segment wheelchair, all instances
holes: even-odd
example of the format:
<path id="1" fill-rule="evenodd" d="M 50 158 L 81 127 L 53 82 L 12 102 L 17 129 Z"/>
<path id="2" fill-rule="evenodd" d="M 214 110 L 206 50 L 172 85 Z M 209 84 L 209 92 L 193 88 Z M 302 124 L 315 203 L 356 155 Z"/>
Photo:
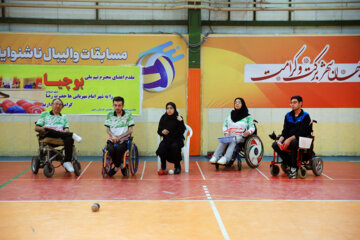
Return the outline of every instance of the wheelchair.
<path id="1" fill-rule="evenodd" d="M 139 160 L 138 149 L 136 145 L 133 141 L 133 137 L 128 137 L 130 138 L 126 141 L 127 145 L 127 149 L 123 157 L 123 162 L 124 168 L 121 168 L 122 175 L 126 177 L 129 177 L 131 172 L 131 176 L 135 175 L 138 170 Z M 109 176 L 109 173 L 111 169 L 115 167 L 110 155 L 110 154 L 107 149 L 107 148 L 106 144 L 103 149 L 102 166 L 102 174 L 103 178 Z"/>
<path id="2" fill-rule="evenodd" d="M 37 174 L 39 169 L 43 167 L 43 172 L 46 177 L 49 178 L 53 176 L 55 172 L 55 168 L 60 167 L 64 162 L 65 153 L 64 144 L 63 140 L 59 138 L 55 138 L 45 137 L 41 134 L 37 134 L 38 141 L 39 147 L 39 155 L 32 157 L 31 167 L 33 174 Z M 73 144 L 72 164 L 74 169 L 75 176 L 80 176 L 81 172 L 81 165 L 77 159 L 76 149 Z M 60 163 L 56 166 L 52 163 L 56 161 Z"/>
<path id="3" fill-rule="evenodd" d="M 302 179 L 306 178 L 307 174 L 307 170 L 312 170 L 315 176 L 321 176 L 323 169 L 323 162 L 322 158 L 316 156 L 315 152 L 313 150 L 315 137 L 313 135 L 313 123 L 318 123 L 315 119 L 310 123 L 311 135 L 307 138 L 299 139 L 299 147 L 297 153 L 297 176 Z M 287 174 L 289 170 L 282 161 L 279 161 L 279 155 L 274 151 L 273 155 L 273 159 L 270 164 L 270 173 L 274 176 L 278 176 L 280 169 L 276 164 L 280 164 L 283 172 Z M 280 138 L 280 134 L 278 137 L 274 132 L 268 136 L 276 142 Z M 291 150 L 285 150 L 290 154 Z"/>
<path id="4" fill-rule="evenodd" d="M 231 159 L 224 165 L 227 168 L 231 168 L 235 162 L 236 160 L 237 164 L 237 168 L 240 172 L 242 168 L 241 159 L 244 158 L 248 166 L 252 168 L 256 168 L 261 165 L 260 164 L 263 157 L 264 147 L 263 149 L 263 144 L 261 140 L 257 135 L 257 130 L 256 123 L 258 123 L 258 121 L 254 119 L 255 131 L 254 133 L 246 138 L 245 142 L 239 143 L 236 146 Z M 219 168 L 220 164 L 216 163 L 215 164 L 216 170 L 220 169 Z"/>

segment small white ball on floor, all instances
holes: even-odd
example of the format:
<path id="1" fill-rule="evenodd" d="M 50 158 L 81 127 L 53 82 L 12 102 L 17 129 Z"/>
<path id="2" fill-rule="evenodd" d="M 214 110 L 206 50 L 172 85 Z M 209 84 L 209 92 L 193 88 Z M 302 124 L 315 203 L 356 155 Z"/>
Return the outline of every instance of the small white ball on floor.
<path id="1" fill-rule="evenodd" d="M 174 172 L 171 168 L 168 172 L 170 175 L 174 174 Z"/>

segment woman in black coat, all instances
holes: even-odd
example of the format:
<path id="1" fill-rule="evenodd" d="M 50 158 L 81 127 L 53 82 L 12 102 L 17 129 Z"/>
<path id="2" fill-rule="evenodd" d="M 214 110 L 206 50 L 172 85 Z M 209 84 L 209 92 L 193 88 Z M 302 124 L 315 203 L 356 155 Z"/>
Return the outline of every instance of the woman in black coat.
<path id="1" fill-rule="evenodd" d="M 178 175 L 181 171 L 181 167 L 180 162 L 182 160 L 181 153 L 181 149 L 184 145 L 184 133 L 186 128 L 182 117 L 178 113 L 176 109 L 176 105 L 172 102 L 166 103 L 166 113 L 161 117 L 158 128 L 158 134 L 164 138 L 159 145 L 156 154 L 160 157 L 161 161 L 161 168 L 158 172 L 159 175 L 164 175 L 168 173 L 166 169 L 166 160 L 174 164 L 175 169 L 174 173 Z"/>

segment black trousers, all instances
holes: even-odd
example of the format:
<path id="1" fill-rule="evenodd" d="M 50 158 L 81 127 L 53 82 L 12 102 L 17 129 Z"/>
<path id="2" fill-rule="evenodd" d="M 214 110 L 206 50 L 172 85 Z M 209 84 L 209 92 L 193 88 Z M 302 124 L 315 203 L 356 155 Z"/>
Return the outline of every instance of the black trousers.
<path id="1" fill-rule="evenodd" d="M 161 161 L 161 169 L 165 170 L 166 168 L 166 161 L 173 163 L 174 163 L 174 167 L 176 168 L 180 167 L 180 161 L 182 160 L 181 153 L 181 149 L 184 145 L 183 140 L 173 140 L 166 139 L 162 140 L 156 152 L 156 154 L 160 157 Z"/>
<path id="2" fill-rule="evenodd" d="M 280 150 L 279 146 L 278 146 L 277 142 L 274 142 L 272 145 L 272 149 L 273 147 L 274 151 L 278 153 L 278 154 L 282 159 L 285 165 L 292 167 L 297 167 L 297 151 L 299 147 L 299 143 L 297 139 L 293 139 L 295 140 L 292 140 L 288 148 L 288 149 L 292 151 L 290 153 L 285 151 Z"/>
<path id="3" fill-rule="evenodd" d="M 125 153 L 127 149 L 127 141 L 124 141 L 122 144 L 118 143 L 115 145 L 112 141 L 108 140 L 107 143 L 107 149 L 111 156 L 112 160 L 114 163 L 115 167 L 120 167 L 123 161 L 123 156 Z"/>
<path id="4" fill-rule="evenodd" d="M 74 141 L 72 137 L 72 133 L 70 132 L 60 132 L 55 130 L 49 129 L 48 129 L 44 137 L 59 138 L 60 138 L 64 141 L 65 157 L 64 161 L 67 162 L 71 162 L 72 158 L 73 148 Z"/>

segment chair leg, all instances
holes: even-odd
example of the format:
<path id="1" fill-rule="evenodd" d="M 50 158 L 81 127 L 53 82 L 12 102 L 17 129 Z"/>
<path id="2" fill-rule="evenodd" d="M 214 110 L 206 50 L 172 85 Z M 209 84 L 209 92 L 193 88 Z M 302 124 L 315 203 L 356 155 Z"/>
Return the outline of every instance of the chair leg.
<path id="1" fill-rule="evenodd" d="M 157 158 L 158 168 L 159 171 L 161 168 L 161 161 L 159 155 Z"/>
<path id="2" fill-rule="evenodd" d="M 184 153 L 184 157 L 185 171 L 187 174 L 189 171 L 189 152 L 187 148 Z"/>

